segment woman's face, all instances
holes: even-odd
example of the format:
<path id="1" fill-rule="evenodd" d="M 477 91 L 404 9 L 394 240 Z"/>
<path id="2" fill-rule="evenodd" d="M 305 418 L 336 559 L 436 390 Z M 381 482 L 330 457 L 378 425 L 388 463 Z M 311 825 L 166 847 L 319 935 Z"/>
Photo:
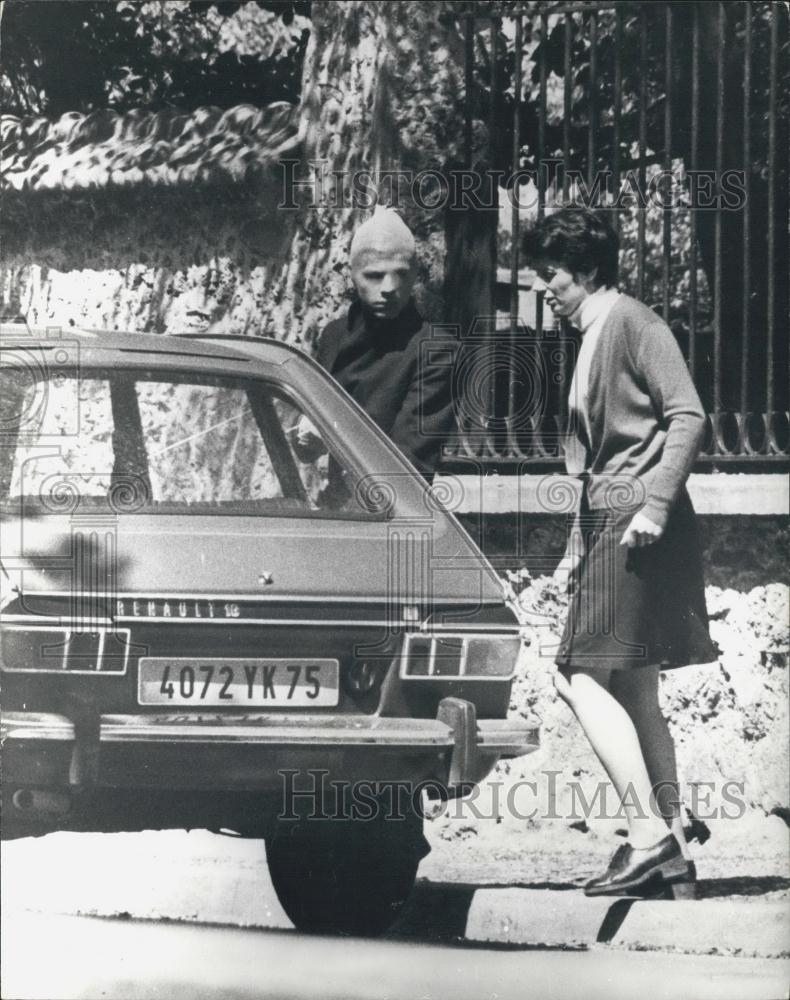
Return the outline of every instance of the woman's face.
<path id="1" fill-rule="evenodd" d="M 544 300 L 556 317 L 571 317 L 594 289 L 592 283 L 594 274 L 573 274 L 557 262 L 545 261 L 540 263 L 536 270 L 538 276 L 533 286 L 533 291 L 542 291 L 546 294 Z"/>

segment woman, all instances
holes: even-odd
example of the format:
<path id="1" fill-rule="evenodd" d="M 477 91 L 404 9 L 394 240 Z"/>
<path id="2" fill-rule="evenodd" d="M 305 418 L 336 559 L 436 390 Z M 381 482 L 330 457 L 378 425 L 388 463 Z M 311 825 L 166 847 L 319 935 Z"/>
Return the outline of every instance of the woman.
<path id="1" fill-rule="evenodd" d="M 575 714 L 620 797 L 628 825 L 628 843 L 617 850 L 606 872 L 585 885 L 587 895 L 624 895 L 672 884 L 676 896 L 692 894 L 695 875 L 682 826 L 674 746 L 658 700 L 659 670 L 715 660 L 718 653 L 710 640 L 695 516 L 684 485 L 699 452 L 705 416 L 678 345 L 665 322 L 648 307 L 616 290 L 619 243 L 603 212 L 569 207 L 547 217 L 525 236 L 525 252 L 541 279 L 537 285 L 555 315 L 568 318 L 583 334 L 569 398 L 572 435 L 565 455 L 570 473 L 580 473 L 585 487 L 564 563 L 568 566 L 569 613 L 557 658 L 556 687 Z"/>

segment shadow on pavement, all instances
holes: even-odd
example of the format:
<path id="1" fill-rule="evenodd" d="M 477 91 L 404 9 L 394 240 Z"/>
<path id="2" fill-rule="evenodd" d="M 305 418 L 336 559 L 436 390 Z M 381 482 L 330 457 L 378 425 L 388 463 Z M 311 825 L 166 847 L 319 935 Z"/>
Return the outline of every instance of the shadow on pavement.
<path id="1" fill-rule="evenodd" d="M 790 889 L 790 878 L 776 877 L 763 877 L 745 876 L 728 878 L 698 880 L 697 885 L 698 899 L 705 899 L 736 896 L 758 896 Z"/>
<path id="2" fill-rule="evenodd" d="M 477 890 L 546 890 L 560 893 L 570 906 L 575 909 L 567 892 L 575 890 L 579 895 L 579 907 L 584 906 L 586 897 L 582 896 L 580 883 L 548 881 L 506 884 L 494 883 L 437 883 L 424 880 L 418 881 L 401 914 L 388 936 L 394 938 L 415 938 L 435 942 L 446 942 L 465 938 L 471 908 Z M 697 884 L 697 899 L 705 900 L 743 896 L 761 896 L 790 889 L 790 879 L 781 877 L 739 877 L 699 880 Z M 623 925 L 634 903 L 640 901 L 638 897 L 631 896 L 622 898 L 601 897 L 593 902 L 607 906 L 599 918 L 601 922 L 596 933 L 593 924 L 590 928 L 592 935 L 590 942 L 607 943 L 613 941 Z"/>
<path id="3" fill-rule="evenodd" d="M 475 893 L 481 886 L 470 884 L 441 884 L 418 881 L 404 907 L 402 912 L 388 936 L 401 937 L 421 937 L 434 941 L 465 937 L 469 910 Z"/>

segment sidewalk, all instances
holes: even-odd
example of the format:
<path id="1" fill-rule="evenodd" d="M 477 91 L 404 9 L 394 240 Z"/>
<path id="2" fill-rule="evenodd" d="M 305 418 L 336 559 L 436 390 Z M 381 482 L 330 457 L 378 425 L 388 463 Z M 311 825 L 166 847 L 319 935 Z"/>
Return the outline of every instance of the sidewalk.
<path id="1" fill-rule="evenodd" d="M 751 813 L 741 820 L 710 822 L 712 837 L 704 847 L 692 844 L 698 875 L 698 898 L 693 901 L 586 898 L 581 888 L 587 879 L 603 870 L 618 839 L 610 825 L 598 824 L 589 830 L 558 822 L 539 822 L 533 827 L 460 816 L 442 818 L 425 825 L 433 849 L 421 865 L 418 884 L 396 928 L 396 933 L 430 939 L 432 935 L 501 945 L 576 948 L 608 947 L 685 953 L 772 956 L 790 955 L 790 840 L 787 827 L 781 818 Z"/>
<path id="2" fill-rule="evenodd" d="M 748 902 L 738 899 L 709 899 L 681 901 L 586 898 L 580 890 L 509 888 L 488 888 L 440 883 L 419 882 L 393 931 L 393 936 L 433 940 L 455 939 L 469 942 L 577 950 L 603 946 L 642 951 L 664 951 L 702 955 L 726 955 L 770 958 L 790 955 L 790 909 L 784 900 Z"/>
<path id="3" fill-rule="evenodd" d="M 605 839 L 558 827 L 523 832 L 506 850 L 482 834 L 447 842 L 433 829 L 434 850 L 421 865 L 417 884 L 390 936 L 436 943 L 465 942 L 503 946 L 573 950 L 613 949 L 772 957 L 790 954 L 786 827 L 774 817 L 765 820 L 771 835 L 742 843 L 740 860 L 730 850 L 718 855 L 705 848 L 698 852 L 701 899 L 693 901 L 586 899 L 578 883 L 600 868 L 611 847 Z M 2 850 L 3 916 L 11 923 L 22 913 L 86 915 L 245 927 L 286 929 L 291 926 L 274 893 L 265 864 L 264 847 L 260 841 L 220 837 L 202 830 L 135 834 L 62 834 L 5 843 Z"/>

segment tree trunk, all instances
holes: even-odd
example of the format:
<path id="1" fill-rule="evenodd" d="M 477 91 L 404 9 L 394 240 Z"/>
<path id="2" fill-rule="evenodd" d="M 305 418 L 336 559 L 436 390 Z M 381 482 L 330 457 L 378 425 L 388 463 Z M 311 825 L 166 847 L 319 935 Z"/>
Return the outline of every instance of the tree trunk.
<path id="1" fill-rule="evenodd" d="M 368 0 L 316 1 L 312 7 L 313 29 L 305 63 L 302 97 L 304 150 L 298 179 L 310 182 L 294 195 L 299 207 L 291 251 L 273 288 L 275 321 L 285 338 L 311 345 L 325 323 L 347 305 L 349 294 L 348 248 L 354 229 L 368 216 L 376 200 L 399 208 L 417 237 L 420 268 L 417 299 L 429 319 L 444 318 L 445 208 L 421 208 L 414 198 L 414 178 L 423 170 L 444 172 L 448 163 L 458 158 L 462 132 L 463 48 L 450 5 L 400 1 L 383 4 Z M 399 181 L 383 171 L 406 171 Z M 424 199 L 432 201 L 429 182 L 422 192 Z"/>

